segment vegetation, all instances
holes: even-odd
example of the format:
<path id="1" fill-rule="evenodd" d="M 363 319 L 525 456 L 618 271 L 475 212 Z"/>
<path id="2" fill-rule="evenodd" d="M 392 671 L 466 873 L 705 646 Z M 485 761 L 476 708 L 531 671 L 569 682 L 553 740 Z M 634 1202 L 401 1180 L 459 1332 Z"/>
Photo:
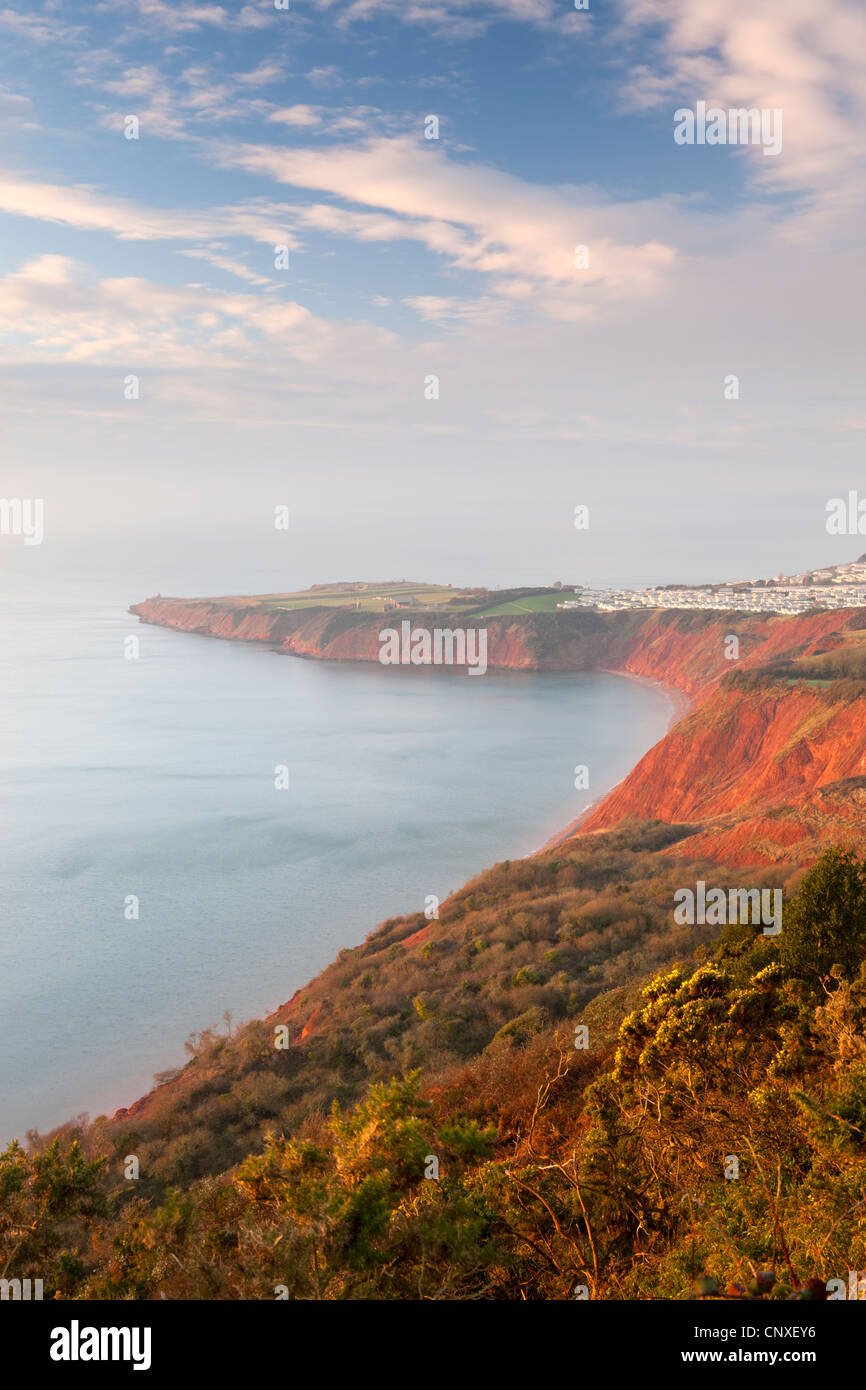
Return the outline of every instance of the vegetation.
<path id="1" fill-rule="evenodd" d="M 400 943 L 421 928 L 414 918 L 394 921 L 335 964 L 318 985 L 334 999 L 326 1030 L 279 1054 L 261 1023 L 203 1043 L 159 1104 L 111 1123 L 101 1120 L 0 1156 L 0 1265 L 9 1277 L 41 1277 L 50 1291 L 77 1298 L 528 1299 L 704 1297 L 822 1297 L 825 1282 L 866 1266 L 866 861 L 833 849 L 798 883 L 787 881 L 784 931 L 774 938 L 749 925 L 729 926 L 713 941 L 706 930 L 671 926 L 671 889 L 698 869 L 661 853 L 686 830 L 649 824 L 493 871 L 452 899 L 429 942 Z M 133 1153 L 141 1161 L 138 1181 L 122 1179 L 122 1165 Z"/>
<path id="2" fill-rule="evenodd" d="M 130 1152 L 140 1156 L 142 1193 L 159 1198 L 168 1186 L 224 1171 L 262 1143 L 268 1130 L 291 1132 L 327 1113 L 333 1099 L 346 1106 L 361 1098 L 368 1084 L 418 1069 L 433 1083 L 498 1040 L 521 1042 L 571 1020 L 599 993 L 629 982 L 693 949 L 697 930 L 671 921 L 674 889 L 698 878 L 726 884 L 725 872 L 707 862 L 670 861 L 656 852 L 688 841 L 688 827 L 646 824 L 571 842 L 562 851 L 495 866 L 441 905 L 439 920 L 431 923 L 420 913 L 387 921 L 358 948 L 342 951 L 336 961 L 303 991 L 290 1012 L 237 1029 L 231 1036 L 204 1035 L 179 1078 L 154 1093 L 142 1111 L 92 1125 L 93 1151 L 118 1154 L 111 1171 L 120 1190 L 129 1189 L 121 1174 L 121 1157 Z M 274 1025 L 286 1019 L 293 1045 L 283 1051 L 274 1047 Z M 788 882 L 776 871 L 764 875 L 768 887 Z"/>
<path id="3" fill-rule="evenodd" d="M 725 684 L 741 689 L 763 690 L 782 683 L 801 682 L 813 688 L 824 688 L 832 700 L 848 700 L 863 696 L 863 683 L 866 679 L 866 644 L 863 639 L 862 625 L 866 618 L 858 613 L 851 615 L 848 621 L 849 630 L 842 635 L 836 633 L 828 635 L 826 648 L 807 656 L 797 653 L 770 661 L 758 668 L 750 671 L 733 672 L 726 676 Z"/>
<path id="4" fill-rule="evenodd" d="M 483 617 L 539 612 L 556 612 L 558 604 L 568 600 L 575 601 L 574 591 L 570 588 L 561 588 L 557 590 L 527 591 L 521 596 L 500 602 L 500 596 L 496 595 L 496 600 L 477 615 Z"/>
<path id="5" fill-rule="evenodd" d="M 403 581 L 375 583 L 350 582 L 316 585 L 309 589 L 290 593 L 255 596 L 254 602 L 264 607 L 295 610 L 309 608 L 345 609 L 370 614 L 406 607 L 414 612 L 436 613 L 453 620 L 456 615 L 473 616 L 541 611 L 555 611 L 557 602 L 572 595 L 571 589 L 552 589 L 524 588 L 489 591 L 485 588 L 461 589 L 446 585 Z"/>

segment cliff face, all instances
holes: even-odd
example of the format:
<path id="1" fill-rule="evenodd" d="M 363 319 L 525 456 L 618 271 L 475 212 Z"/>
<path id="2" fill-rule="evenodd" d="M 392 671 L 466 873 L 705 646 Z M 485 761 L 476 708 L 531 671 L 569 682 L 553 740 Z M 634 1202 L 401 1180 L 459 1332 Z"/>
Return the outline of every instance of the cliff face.
<path id="1" fill-rule="evenodd" d="M 483 626 L 488 632 L 488 666 L 501 669 L 550 670 L 608 669 L 655 679 L 700 700 L 731 668 L 748 668 L 775 657 L 804 655 L 836 645 L 845 615 L 827 613 L 795 618 L 747 616 L 666 610 L 596 613 L 591 610 L 466 620 L 448 614 L 401 610 L 388 614 L 370 614 L 355 610 L 319 607 L 290 610 L 273 608 L 255 598 L 193 599 L 150 598 L 129 609 L 144 622 L 236 640 L 275 644 L 287 653 L 328 660 L 379 661 L 379 631 L 408 619 L 416 626 Z M 735 664 L 725 656 L 725 641 L 732 634 L 740 641 L 740 655 Z"/>
<path id="2" fill-rule="evenodd" d="M 825 613 L 793 617 L 655 610 L 643 616 L 644 620 L 634 632 L 619 633 L 614 629 L 609 658 L 602 663 L 612 669 L 651 678 L 684 691 L 698 701 L 706 698 L 721 678 L 733 670 L 748 670 L 774 659 L 804 657 L 836 647 L 844 640 L 840 631 L 851 614 Z M 731 636 L 737 639 L 739 655 L 733 659 L 726 654 Z"/>
<path id="3" fill-rule="evenodd" d="M 780 683 L 749 691 L 725 683 L 646 754 L 629 775 L 582 823 L 581 833 L 610 828 L 624 820 L 656 818 L 672 822 L 700 822 L 701 830 L 688 841 L 688 854 L 744 863 L 812 860 L 832 839 L 847 840 L 862 831 L 866 799 L 866 732 L 864 699 L 797 682 Z M 682 845 L 669 852 L 683 853 Z"/>
<path id="4" fill-rule="evenodd" d="M 292 616 L 280 610 L 269 609 L 254 600 L 236 599 L 228 601 L 200 599 L 183 600 L 157 597 L 132 606 L 129 610 L 146 623 L 235 640 L 268 643 L 281 641 L 288 630 L 286 619 Z"/>
<path id="5" fill-rule="evenodd" d="M 294 610 L 280 610 L 254 599 L 188 600 L 158 597 L 145 600 L 129 609 L 143 622 L 235 640 L 274 644 L 288 654 L 328 660 L 378 662 L 380 648 L 379 633 L 386 627 L 398 627 L 406 618 L 416 624 L 459 627 L 483 625 L 440 613 L 424 615 L 403 610 L 385 614 L 372 614 L 345 608 L 312 607 Z M 597 655 L 604 650 L 606 633 L 601 626 L 595 634 L 577 619 L 573 632 L 562 634 L 561 648 L 546 658 L 537 654 L 532 614 L 525 619 L 497 618 L 482 622 L 488 633 L 488 664 L 503 669 L 578 669 L 598 664 Z"/>
<path id="6" fill-rule="evenodd" d="M 829 701 L 819 690 L 797 684 L 747 692 L 726 685 L 674 728 L 665 739 L 651 749 L 586 824 L 588 828 L 611 824 L 627 816 L 656 817 L 671 821 L 703 819 L 752 804 L 782 804 L 798 797 L 807 789 L 859 774 L 863 769 L 862 704 Z"/>

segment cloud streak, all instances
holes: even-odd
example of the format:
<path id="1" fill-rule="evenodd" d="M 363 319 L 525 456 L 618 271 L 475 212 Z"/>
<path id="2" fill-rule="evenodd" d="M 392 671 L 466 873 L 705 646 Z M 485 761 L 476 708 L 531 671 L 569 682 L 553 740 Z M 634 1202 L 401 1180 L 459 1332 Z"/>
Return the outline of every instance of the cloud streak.
<path id="1" fill-rule="evenodd" d="M 591 313 L 598 298 L 619 298 L 658 292 L 676 255 L 673 247 L 653 238 L 637 244 L 618 244 L 605 230 L 606 207 L 575 190 L 565 191 L 532 184 L 489 166 L 454 161 L 438 151 L 421 148 L 417 140 L 405 135 L 319 150 L 225 143 L 219 147 L 220 163 L 263 175 L 297 188 L 328 193 L 350 203 L 378 209 L 386 219 L 379 224 L 348 209 L 330 213 L 331 230 L 354 232 L 366 239 L 391 239 L 398 234 L 422 242 L 454 267 L 488 277 L 492 292 L 510 298 L 526 297 L 535 285 L 539 290 L 538 308 L 554 317 L 579 318 Z M 588 265 L 576 267 L 575 248 L 586 246 Z"/>

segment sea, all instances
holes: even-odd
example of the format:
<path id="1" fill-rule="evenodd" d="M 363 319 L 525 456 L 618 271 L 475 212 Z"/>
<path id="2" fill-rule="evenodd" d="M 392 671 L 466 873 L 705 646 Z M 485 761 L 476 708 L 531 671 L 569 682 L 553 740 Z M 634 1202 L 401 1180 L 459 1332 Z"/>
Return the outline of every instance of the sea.
<path id="1" fill-rule="evenodd" d="M 386 917 L 424 910 L 497 861 L 531 854 L 619 781 L 668 728 L 673 708 L 663 689 L 607 673 L 457 672 L 300 659 L 259 647 L 139 624 L 118 596 L 68 591 L 42 597 L 16 593 L 0 605 L 0 805 L 4 864 L 0 880 L 0 1142 L 129 1104 L 151 1087 L 154 1073 L 184 1063 L 184 1039 L 210 1026 L 221 1030 L 274 1009 L 346 948 L 357 944 Z M 579 766 L 588 768 L 589 787 L 574 786 Z"/>

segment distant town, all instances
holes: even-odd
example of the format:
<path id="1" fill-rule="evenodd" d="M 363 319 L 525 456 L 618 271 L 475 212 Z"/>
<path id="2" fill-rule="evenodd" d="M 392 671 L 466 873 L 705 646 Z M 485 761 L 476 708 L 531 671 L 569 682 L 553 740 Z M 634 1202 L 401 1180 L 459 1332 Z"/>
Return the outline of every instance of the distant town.
<path id="1" fill-rule="evenodd" d="M 795 614 L 818 608 L 831 609 L 866 606 L 866 555 L 856 561 L 790 576 L 779 575 L 774 579 L 701 586 L 668 586 L 637 589 L 627 588 L 575 588 L 575 598 L 557 602 L 557 608 L 565 610 L 591 608 L 603 611 L 656 608 L 714 610 Z"/>

